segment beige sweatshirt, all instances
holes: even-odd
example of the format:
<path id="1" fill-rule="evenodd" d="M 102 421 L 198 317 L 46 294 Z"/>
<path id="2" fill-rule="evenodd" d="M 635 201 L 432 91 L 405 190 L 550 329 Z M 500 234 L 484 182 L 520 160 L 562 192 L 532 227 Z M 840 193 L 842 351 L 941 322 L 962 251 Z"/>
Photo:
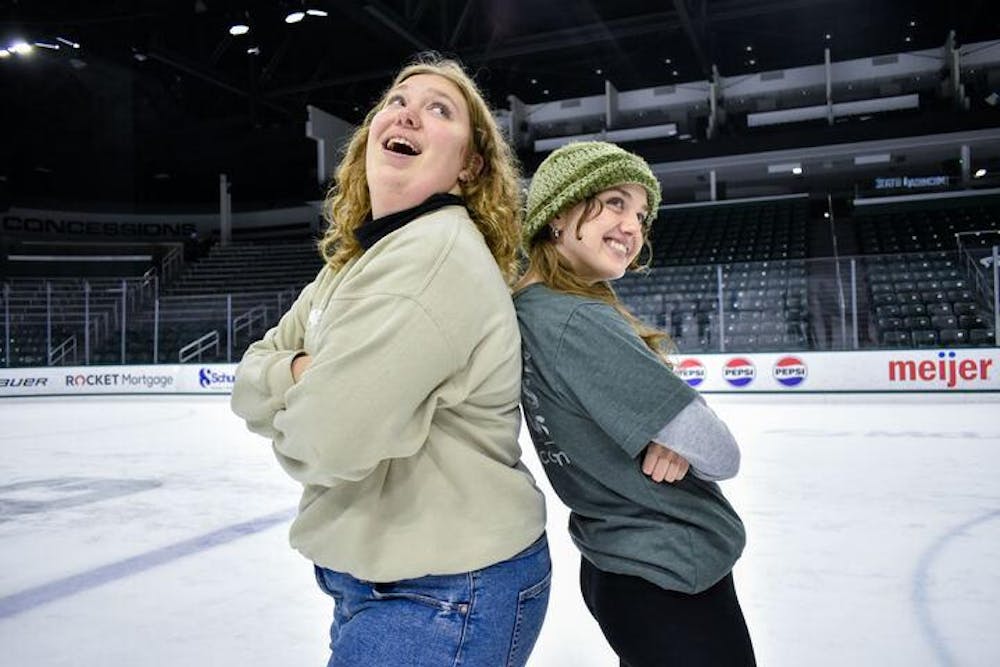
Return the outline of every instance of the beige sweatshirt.
<path id="1" fill-rule="evenodd" d="M 273 329 L 248 349 L 237 369 L 231 407 L 253 431 L 272 439 L 274 452 L 285 471 L 304 485 L 299 512 L 290 530 L 291 545 L 318 565 L 374 582 L 477 570 L 516 555 L 542 534 L 545 517 L 543 496 L 521 462 L 519 445 L 520 337 L 511 298 L 483 238 L 462 206 L 447 206 L 416 219 L 388 235 L 336 273 L 324 267 Z M 294 355 L 304 351 L 313 357 L 311 366 L 295 384 L 289 368 Z"/>

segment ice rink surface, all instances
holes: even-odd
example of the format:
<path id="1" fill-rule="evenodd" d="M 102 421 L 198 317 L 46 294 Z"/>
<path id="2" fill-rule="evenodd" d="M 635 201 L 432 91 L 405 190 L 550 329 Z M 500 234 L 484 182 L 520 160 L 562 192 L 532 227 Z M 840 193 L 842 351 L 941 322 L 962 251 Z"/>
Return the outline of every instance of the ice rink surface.
<path id="1" fill-rule="evenodd" d="M 311 565 L 287 546 L 287 527 L 298 497 L 298 486 L 282 474 L 265 441 L 249 433 L 228 410 L 228 397 L 3 398 L 0 402 L 0 661 L 3 667 L 324 666 L 331 602 L 315 587 Z M 996 666 L 1000 657 L 1000 395 L 948 394 L 799 395 L 713 395 L 706 397 L 741 442 L 744 457 L 740 475 L 722 486 L 747 525 L 748 545 L 734 576 L 762 667 L 923 666 Z M 566 535 L 567 514 L 545 480 L 525 432 L 526 460 L 548 497 L 548 527 L 555 572 L 549 613 L 530 665 L 534 667 L 615 667 L 617 663 L 581 602 L 576 582 L 580 558 Z"/>

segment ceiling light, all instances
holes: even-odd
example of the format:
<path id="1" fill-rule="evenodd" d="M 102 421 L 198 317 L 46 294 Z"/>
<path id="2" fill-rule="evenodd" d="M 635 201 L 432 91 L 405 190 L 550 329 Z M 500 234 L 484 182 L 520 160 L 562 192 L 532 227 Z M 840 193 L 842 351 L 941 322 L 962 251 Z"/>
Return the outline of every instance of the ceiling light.
<path id="1" fill-rule="evenodd" d="M 305 12 L 301 11 L 295 11 L 288 14 L 285 18 L 285 22 L 290 24 L 297 23 L 301 21 L 305 18 Z"/>
<path id="2" fill-rule="evenodd" d="M 59 50 L 59 45 L 45 42 L 36 41 L 33 45 L 40 48 L 44 48 L 50 50 Z"/>
<path id="3" fill-rule="evenodd" d="M 666 58 L 664 61 L 664 63 L 669 65 L 672 64 L 672 59 L 670 58 Z"/>
<path id="4" fill-rule="evenodd" d="M 595 74 L 599 75 L 603 74 L 603 70 L 601 68 L 597 68 L 596 70 L 595 68 Z"/>
<path id="5" fill-rule="evenodd" d="M 60 37 L 56 37 L 56 41 L 61 43 L 67 46 L 69 46 L 75 49 L 80 49 L 80 44 L 67 39 Z"/>
<path id="6" fill-rule="evenodd" d="M 802 170 L 800 163 L 782 163 L 778 164 L 768 165 L 767 170 L 769 174 L 782 173 L 787 173 L 800 174 Z"/>
<path id="7" fill-rule="evenodd" d="M 909 22 L 909 26 L 912 27 L 916 27 L 917 24 L 915 20 L 912 20 Z"/>
<path id="8" fill-rule="evenodd" d="M 247 49 L 247 54 L 257 56 L 255 55 L 260 55 L 260 50 L 259 46 L 252 46 Z"/>
<path id="9" fill-rule="evenodd" d="M 826 33 L 825 35 L 825 39 L 828 40 L 832 39 L 832 37 L 831 33 Z"/>
<path id="10" fill-rule="evenodd" d="M 881 154 L 872 154 L 855 156 L 853 161 L 856 166 L 879 164 L 886 164 L 891 162 L 891 154 L 887 153 Z"/>
<path id="11" fill-rule="evenodd" d="M 27 55 L 33 52 L 34 48 L 28 43 L 23 41 L 15 42 L 12 46 L 8 47 L 10 51 L 19 55 Z"/>
<path id="12" fill-rule="evenodd" d="M 8 58 L 12 55 L 10 51 L 6 49 L 0 49 L 0 58 Z"/>
<path id="13" fill-rule="evenodd" d="M 229 26 L 229 34 L 233 36 L 241 36 L 247 34 L 250 30 L 249 25 L 242 23 L 237 23 Z"/>
<path id="14" fill-rule="evenodd" d="M 747 52 L 752 52 L 753 48 L 753 47 L 749 45 L 745 47 Z"/>
<path id="15" fill-rule="evenodd" d="M 910 43 L 912 40 L 910 36 L 906 36 L 904 40 L 906 43 Z"/>
<path id="16" fill-rule="evenodd" d="M 327 17 L 329 13 L 324 10 L 314 9 L 309 9 L 305 12 L 310 16 L 323 17 Z"/>
<path id="17" fill-rule="evenodd" d="M 677 70 L 673 70 L 672 73 L 673 76 L 678 76 L 678 72 Z"/>
<path id="18" fill-rule="evenodd" d="M 987 170 L 984 168 L 980 168 L 975 172 L 974 177 L 975 178 L 980 178 L 984 177 L 987 173 Z"/>

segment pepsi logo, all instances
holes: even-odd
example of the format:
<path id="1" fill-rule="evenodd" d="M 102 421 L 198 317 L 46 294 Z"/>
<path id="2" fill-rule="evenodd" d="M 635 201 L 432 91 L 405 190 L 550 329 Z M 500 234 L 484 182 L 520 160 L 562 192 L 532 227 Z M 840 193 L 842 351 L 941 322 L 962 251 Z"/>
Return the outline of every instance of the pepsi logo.
<path id="1" fill-rule="evenodd" d="M 752 362 L 744 358 L 738 357 L 729 360 L 725 365 L 723 369 L 723 377 L 731 386 L 738 387 L 743 387 L 748 385 L 754 380 L 756 373 L 756 369 Z"/>
<path id="2" fill-rule="evenodd" d="M 677 365 L 674 369 L 675 374 L 681 379 L 685 381 L 690 387 L 696 387 L 702 383 L 706 376 L 706 371 L 704 365 L 696 359 L 686 359 Z"/>
<path id="3" fill-rule="evenodd" d="M 777 382 L 786 387 L 794 387 L 803 383 L 808 375 L 806 364 L 800 358 L 793 356 L 787 356 L 778 359 L 773 368 L 773 376 Z"/>

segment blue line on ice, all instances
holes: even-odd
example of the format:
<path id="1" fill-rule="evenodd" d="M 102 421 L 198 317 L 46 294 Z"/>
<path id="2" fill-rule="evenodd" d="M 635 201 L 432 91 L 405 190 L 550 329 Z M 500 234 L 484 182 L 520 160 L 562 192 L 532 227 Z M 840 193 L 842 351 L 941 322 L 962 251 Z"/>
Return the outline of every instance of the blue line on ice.
<path id="1" fill-rule="evenodd" d="M 295 509 L 285 510 L 221 528 L 197 537 L 179 542 L 44 584 L 0 598 L 0 619 L 18 615 L 34 608 L 144 571 L 211 548 L 260 532 L 294 517 Z"/>
<path id="2" fill-rule="evenodd" d="M 924 551 L 920 558 L 914 577 L 912 596 L 919 622 L 942 667 L 954 667 L 957 663 L 937 629 L 932 618 L 928 598 L 929 572 L 934 561 L 951 540 L 964 534 L 971 528 L 979 524 L 1000 518 L 1000 510 L 993 510 L 968 521 L 953 528 L 936 539 L 933 544 Z"/>

